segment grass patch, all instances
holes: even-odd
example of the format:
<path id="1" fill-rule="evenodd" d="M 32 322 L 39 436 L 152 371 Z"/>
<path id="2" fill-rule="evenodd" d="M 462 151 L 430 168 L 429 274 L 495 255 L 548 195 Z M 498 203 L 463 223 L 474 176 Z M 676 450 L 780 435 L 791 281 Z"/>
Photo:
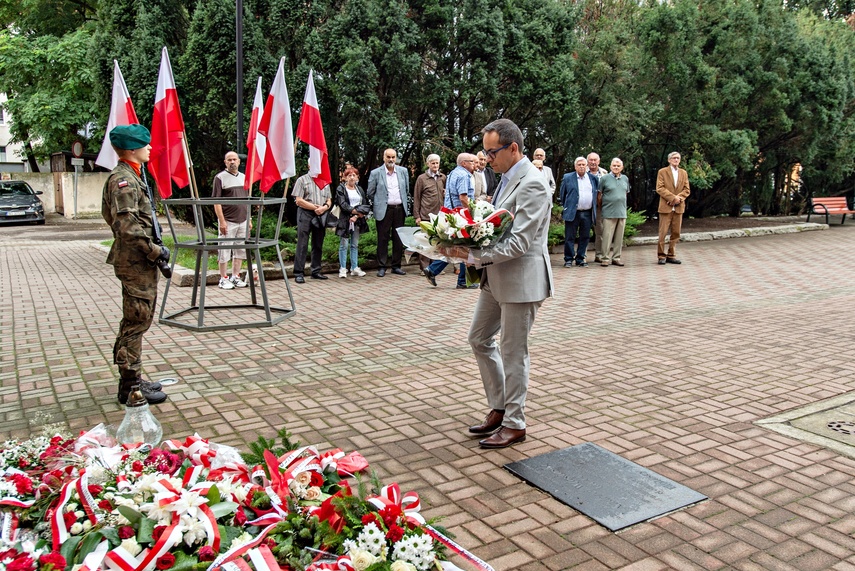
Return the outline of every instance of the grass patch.
<path id="1" fill-rule="evenodd" d="M 189 269 L 195 268 L 196 258 L 196 251 L 188 249 L 179 249 L 176 264 Z M 216 252 L 212 252 L 208 260 L 208 270 L 218 270 L 218 262 Z M 163 236 L 164 245 L 175 255 L 174 241 L 171 235 L 167 234 Z M 178 235 L 179 242 L 183 242 L 196 241 L 197 235 Z M 115 240 L 111 239 L 101 242 L 102 245 L 110 247 Z M 205 235 L 210 239 L 216 239 L 218 235 L 209 232 Z"/>

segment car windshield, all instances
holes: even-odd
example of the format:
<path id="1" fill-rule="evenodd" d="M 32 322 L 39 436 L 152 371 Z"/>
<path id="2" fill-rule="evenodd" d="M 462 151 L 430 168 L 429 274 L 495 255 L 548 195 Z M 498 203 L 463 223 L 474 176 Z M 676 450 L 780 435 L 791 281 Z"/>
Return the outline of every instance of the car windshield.
<path id="1" fill-rule="evenodd" d="M 0 196 L 27 196 L 34 195 L 33 191 L 27 183 L 14 181 L 12 182 L 0 182 Z"/>

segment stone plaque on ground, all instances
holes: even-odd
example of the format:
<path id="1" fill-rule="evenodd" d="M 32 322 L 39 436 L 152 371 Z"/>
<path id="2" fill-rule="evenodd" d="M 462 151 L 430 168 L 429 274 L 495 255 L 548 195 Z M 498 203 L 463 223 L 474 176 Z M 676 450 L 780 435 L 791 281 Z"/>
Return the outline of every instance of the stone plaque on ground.
<path id="1" fill-rule="evenodd" d="M 506 469 L 564 503 L 586 515 L 612 531 L 617 531 L 638 523 L 647 521 L 701 501 L 708 497 L 591 443 L 584 443 L 579 445 L 545 454 L 522 461 L 505 464 Z"/>

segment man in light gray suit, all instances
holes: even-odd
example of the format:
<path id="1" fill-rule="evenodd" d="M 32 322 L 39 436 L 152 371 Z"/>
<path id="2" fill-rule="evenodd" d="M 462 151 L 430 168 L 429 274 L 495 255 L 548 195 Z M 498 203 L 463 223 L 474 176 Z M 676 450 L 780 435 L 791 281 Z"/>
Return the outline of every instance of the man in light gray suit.
<path id="1" fill-rule="evenodd" d="M 481 291 L 475 310 L 468 337 L 480 370 L 490 411 L 482 424 L 469 427 L 469 433 L 477 435 L 492 435 L 479 441 L 482 448 L 503 448 L 526 439 L 526 425 L 524 412 L 529 376 L 528 337 L 537 312 L 544 299 L 552 295 L 553 285 L 547 242 L 551 205 L 551 193 L 542 174 L 523 154 L 523 137 L 519 128 L 509 119 L 498 119 L 482 130 L 485 152 L 494 169 L 503 174 L 493 198 L 496 207 L 509 210 L 515 216 L 511 226 L 494 246 L 481 249 L 477 257 L 465 248 L 447 248 L 447 254 L 469 256 L 469 264 L 482 269 Z M 500 331 L 500 347 L 495 338 Z"/>
<path id="2" fill-rule="evenodd" d="M 395 149 L 385 149 L 384 154 L 384 165 L 371 171 L 368 184 L 367 196 L 373 205 L 373 213 L 376 220 L 377 232 L 377 247 L 378 277 L 385 277 L 386 269 L 390 264 L 388 258 L 388 245 L 391 236 L 393 244 L 391 266 L 393 275 L 405 275 L 405 271 L 401 269 L 401 264 L 404 248 L 396 229 L 403 226 L 408 213 L 409 172 L 404 168 L 396 165 L 397 155 Z"/>

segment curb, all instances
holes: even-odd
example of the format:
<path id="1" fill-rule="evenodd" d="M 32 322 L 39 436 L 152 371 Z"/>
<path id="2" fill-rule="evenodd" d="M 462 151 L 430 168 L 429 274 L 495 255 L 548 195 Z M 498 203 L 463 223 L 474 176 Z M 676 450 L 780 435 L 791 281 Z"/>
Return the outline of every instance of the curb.
<path id="1" fill-rule="evenodd" d="M 798 224 L 725 230 L 710 232 L 685 233 L 680 236 L 680 242 L 696 242 L 736 238 L 796 233 L 810 231 L 826 230 L 830 227 L 826 224 L 812 223 L 800 223 Z M 647 237 L 632 237 L 627 240 L 627 246 L 648 245 L 654 245 L 658 243 L 658 236 L 651 236 Z"/>

